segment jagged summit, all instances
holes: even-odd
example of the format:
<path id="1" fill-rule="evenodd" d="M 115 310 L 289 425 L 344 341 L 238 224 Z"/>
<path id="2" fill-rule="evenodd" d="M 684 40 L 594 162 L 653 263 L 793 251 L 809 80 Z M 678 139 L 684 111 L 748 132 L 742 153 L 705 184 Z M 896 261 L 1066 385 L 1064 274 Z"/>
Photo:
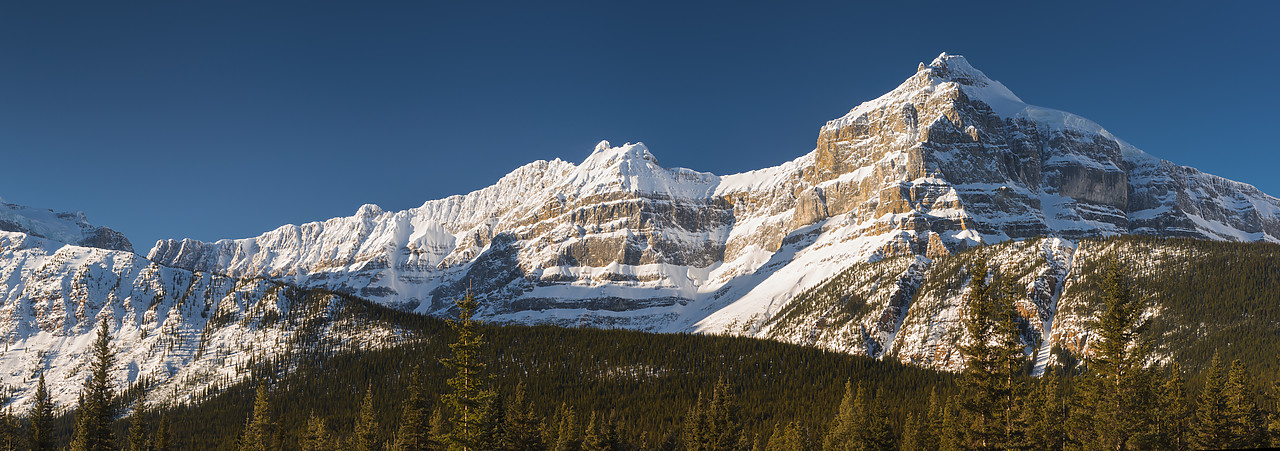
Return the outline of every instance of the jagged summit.
<path id="1" fill-rule="evenodd" d="M 50 209 L 41 209 L 0 202 L 0 231 L 16 232 L 68 244 L 114 250 L 133 251 L 132 245 L 124 235 L 107 227 L 100 227 L 90 224 L 83 212 L 55 212 Z"/>

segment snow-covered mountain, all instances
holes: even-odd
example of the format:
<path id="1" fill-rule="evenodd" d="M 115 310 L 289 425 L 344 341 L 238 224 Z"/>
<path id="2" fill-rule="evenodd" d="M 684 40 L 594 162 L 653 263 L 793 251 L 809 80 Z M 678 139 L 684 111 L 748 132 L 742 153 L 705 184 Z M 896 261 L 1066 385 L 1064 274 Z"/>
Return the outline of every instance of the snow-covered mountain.
<path id="1" fill-rule="evenodd" d="M 0 205 L 0 337 L 7 349 L 0 359 L 0 383 L 28 387 L 38 368 L 46 368 L 60 403 L 71 403 L 84 373 L 83 359 L 98 320 L 107 318 L 121 355 L 120 381 L 189 396 L 244 376 L 244 366 L 287 353 L 305 337 L 328 336 L 333 350 L 401 340 L 391 326 L 359 327 L 346 298 L 290 288 L 318 288 L 355 295 L 396 309 L 449 316 L 452 301 L 470 288 L 482 300 L 482 318 L 497 321 L 754 335 L 953 369 L 963 285 L 954 253 L 977 245 L 1013 241 L 981 250 L 1028 288 L 1023 308 L 1031 344 L 1071 344 L 1078 350 L 1087 336 L 1087 310 L 1058 316 L 1074 265 L 1088 237 L 1134 234 L 1280 243 L 1280 201 L 1255 188 L 1152 157 L 1077 115 L 1029 105 L 958 56 L 942 54 L 892 91 L 822 126 L 814 150 L 775 167 L 726 176 L 662 166 L 645 145 L 600 143 L 580 165 L 559 160 L 528 163 L 484 189 L 393 213 L 366 204 L 353 216 L 279 228 L 258 237 L 214 242 L 162 240 L 143 258 L 114 230 L 90 226 L 82 216 Z M 840 310 L 852 296 L 865 301 L 857 312 Z"/>
<path id="2" fill-rule="evenodd" d="M 901 255 L 940 256 L 979 244 L 1047 235 L 1070 239 L 1128 233 L 1227 240 L 1280 241 L 1280 201 L 1249 186 L 1157 159 L 1116 138 L 1095 123 L 1072 114 L 1027 104 L 959 56 L 944 53 L 886 94 L 821 127 L 815 150 L 779 166 L 727 176 L 663 167 L 644 144 L 600 145 L 580 164 L 543 160 L 523 166 L 488 188 L 392 213 L 367 204 L 355 216 L 280 228 L 259 237 L 210 243 L 188 240 L 158 241 L 148 258 L 164 265 L 241 277 L 263 277 L 347 292 L 408 310 L 440 315 L 468 285 L 484 299 L 486 318 L 504 322 L 582 324 L 664 331 L 753 332 L 753 325 L 779 311 L 796 294 L 852 264 Z"/>

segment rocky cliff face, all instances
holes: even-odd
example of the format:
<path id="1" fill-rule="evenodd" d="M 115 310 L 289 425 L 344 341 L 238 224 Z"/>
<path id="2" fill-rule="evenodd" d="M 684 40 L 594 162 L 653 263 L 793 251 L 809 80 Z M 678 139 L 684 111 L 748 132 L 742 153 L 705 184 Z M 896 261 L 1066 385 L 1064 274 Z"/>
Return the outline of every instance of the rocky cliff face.
<path id="1" fill-rule="evenodd" d="M 934 258 L 973 246 L 1042 235 L 1074 239 L 1130 233 L 1250 241 L 1277 241 L 1280 236 L 1280 201 L 1253 188 L 1151 157 L 1085 119 L 1064 112 L 1028 105 L 959 56 L 943 54 L 891 91 L 822 126 L 813 152 L 773 168 L 726 176 L 663 167 L 642 143 L 614 147 L 602 142 L 582 164 L 539 161 L 520 168 L 491 187 L 400 212 L 385 212 L 366 205 L 355 216 L 279 229 L 256 238 L 216 242 L 159 241 L 148 257 L 161 264 L 240 277 L 264 277 L 349 292 L 408 310 L 446 315 L 450 300 L 469 286 L 486 302 L 485 315 L 495 321 L 589 324 L 659 330 L 750 330 L 779 311 L 797 293 L 834 274 L 848 263 L 910 254 Z"/>
<path id="2" fill-rule="evenodd" d="M 270 358 L 305 327 L 342 327 L 337 300 L 298 299 L 284 284 L 344 292 L 403 310 L 449 316 L 452 301 L 470 288 L 482 301 L 481 317 L 492 321 L 756 335 L 945 368 L 957 368 L 956 345 L 964 340 L 955 321 L 964 301 L 964 260 L 976 255 L 996 262 L 1028 292 L 1020 303 L 1029 351 L 1045 359 L 1049 343 L 1082 350 L 1090 311 L 1071 308 L 1072 268 L 1090 237 L 1131 234 L 1280 243 L 1280 201 L 1254 188 L 1151 157 L 1084 118 L 1028 104 L 958 56 L 942 54 L 884 96 L 864 103 L 820 128 L 815 150 L 775 167 L 726 176 L 663 166 L 644 144 L 598 145 L 580 165 L 558 160 L 528 163 L 487 188 L 393 213 L 367 204 L 352 216 L 280 228 L 257 237 L 213 242 L 162 240 L 143 260 L 117 232 L 88 225 L 82 216 L 0 205 L 0 337 L 10 348 L 0 360 L 10 385 L 44 365 L 59 380 L 74 381 L 97 318 L 107 318 L 126 341 L 127 382 L 145 379 L 194 387 L 232 377 L 237 364 Z M 343 346 L 357 346 L 390 332 L 372 327 Z M 966 248 L 1005 243 L 950 257 Z"/>

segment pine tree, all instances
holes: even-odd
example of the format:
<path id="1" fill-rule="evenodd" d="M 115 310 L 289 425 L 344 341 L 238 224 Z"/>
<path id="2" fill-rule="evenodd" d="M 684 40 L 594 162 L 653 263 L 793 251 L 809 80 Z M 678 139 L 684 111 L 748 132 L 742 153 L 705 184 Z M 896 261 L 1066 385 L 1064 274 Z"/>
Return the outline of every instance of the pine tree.
<path id="1" fill-rule="evenodd" d="M 1263 417 L 1255 399 L 1249 375 L 1240 360 L 1234 360 L 1231 366 L 1224 391 L 1226 406 L 1227 425 L 1230 437 L 1230 448 L 1251 448 L 1261 446 L 1265 443 L 1260 426 Z"/>
<path id="2" fill-rule="evenodd" d="M 410 376 L 404 400 L 402 413 L 394 447 L 397 451 L 422 451 L 430 449 L 430 418 L 427 409 L 427 400 L 424 393 L 421 369 L 416 366 Z"/>
<path id="3" fill-rule="evenodd" d="M 155 451 L 170 451 L 174 449 L 170 433 L 170 426 L 167 416 L 161 415 L 154 435 L 152 441 L 152 446 Z"/>
<path id="4" fill-rule="evenodd" d="M 688 451 L 705 451 L 710 450 L 710 430 L 711 426 L 703 393 L 699 393 L 698 399 L 688 412 L 685 419 L 682 434 L 684 449 Z"/>
<path id="5" fill-rule="evenodd" d="M 938 440 L 938 449 L 941 451 L 953 451 L 965 449 L 964 443 L 965 435 L 965 428 L 962 424 L 960 416 L 961 409 L 958 397 L 949 397 L 946 405 L 942 407 L 941 425 L 937 432 Z"/>
<path id="6" fill-rule="evenodd" d="M 597 412 L 592 411 L 587 423 L 584 433 L 582 451 L 603 451 L 603 445 L 599 423 L 600 423 Z"/>
<path id="7" fill-rule="evenodd" d="M 1141 317 L 1144 307 L 1142 299 L 1136 296 L 1125 275 L 1125 270 L 1117 258 L 1111 256 L 1107 261 L 1101 289 L 1104 309 L 1096 327 L 1098 338 L 1092 342 L 1092 354 L 1087 363 L 1089 376 L 1083 385 L 1085 400 L 1092 415 L 1093 443 L 1105 449 L 1119 449 L 1130 445 L 1144 447 L 1144 442 L 1150 440 L 1144 433 L 1154 430 L 1151 413 L 1153 409 L 1149 370 L 1144 367 L 1150 347 L 1149 341 L 1145 334 L 1147 324 Z"/>
<path id="8" fill-rule="evenodd" d="M 743 428 L 739 418 L 739 409 L 735 401 L 731 387 L 721 378 L 715 387 L 709 408 L 708 421 L 709 428 L 706 432 L 706 438 L 711 450 L 728 451 L 736 450 L 742 442 Z"/>
<path id="9" fill-rule="evenodd" d="M 930 389 L 930 394 L 927 407 L 923 415 L 918 417 L 919 423 L 917 430 L 917 443 L 930 448 L 938 446 L 938 433 L 942 427 L 943 416 L 942 411 L 943 408 L 938 398 L 936 387 Z"/>
<path id="10" fill-rule="evenodd" d="M 469 291 L 463 298 L 456 303 L 459 310 L 459 320 L 449 323 L 458 336 L 457 341 L 449 345 L 453 352 L 452 357 L 441 361 L 455 373 L 447 382 L 452 391 L 445 396 L 451 415 L 450 419 L 451 429 L 448 439 L 449 448 L 464 451 L 479 450 L 483 445 L 485 434 L 490 428 L 485 417 L 485 408 L 494 394 L 488 387 L 488 375 L 485 364 L 481 359 L 481 352 L 484 345 L 484 341 L 478 330 L 478 324 L 472 317 L 477 304 Z"/>
<path id="11" fill-rule="evenodd" d="M 432 412 L 430 423 L 431 427 L 430 431 L 431 443 L 431 449 L 436 450 L 442 450 L 447 448 L 447 444 L 449 432 L 449 424 L 442 407 L 438 405 Z"/>
<path id="12" fill-rule="evenodd" d="M 11 409 L 6 407 L 3 411 L 0 411 L 0 449 L 11 451 L 19 449 L 22 440 L 22 436 L 19 423 L 17 417 L 13 415 Z M 10 389 L 7 387 L 0 387 L 0 405 L 4 405 L 8 404 L 10 397 Z"/>
<path id="13" fill-rule="evenodd" d="M 1224 391 L 1226 382 L 1219 356 L 1215 353 L 1206 376 L 1206 380 L 1200 396 L 1193 426 L 1192 445 L 1200 449 L 1223 449 L 1228 447 L 1230 442 L 1230 424 L 1227 415 L 1227 403 Z"/>
<path id="14" fill-rule="evenodd" d="M 562 405 L 558 430 L 556 434 L 555 451 L 580 451 L 582 442 L 582 431 L 580 425 L 577 420 L 576 414 L 572 407 L 566 405 Z"/>
<path id="15" fill-rule="evenodd" d="M 366 393 L 361 404 L 361 409 L 354 431 L 355 449 L 359 451 L 378 451 L 381 447 L 378 439 L 379 431 L 379 426 L 373 401 L 372 384 L 367 387 Z"/>
<path id="16" fill-rule="evenodd" d="M 909 411 L 903 423 L 903 431 L 900 440 L 900 449 L 903 451 L 913 451 L 925 449 L 931 449 L 932 446 L 927 447 L 923 446 L 920 437 L 921 422 L 914 412 Z"/>
<path id="17" fill-rule="evenodd" d="M 131 415 L 128 443 L 130 451 L 149 451 L 151 447 L 147 435 L 147 427 L 141 407 L 141 401 L 139 401 L 139 405 L 135 408 L 135 412 Z"/>
<path id="18" fill-rule="evenodd" d="M 266 381 L 260 381 L 255 392 L 255 400 L 252 412 L 246 421 L 246 426 L 240 442 L 239 449 L 243 451 L 265 451 L 273 449 L 272 442 L 274 427 L 274 423 L 271 416 L 271 405 Z"/>
<path id="19" fill-rule="evenodd" d="M 845 389 L 841 402 L 835 415 L 828 427 L 823 443 L 823 450 L 839 450 L 854 449 L 855 444 L 865 428 L 864 413 L 862 404 L 865 394 L 860 385 L 855 389 L 850 380 L 846 380 Z"/>
<path id="20" fill-rule="evenodd" d="M 29 414 L 30 426 L 30 434 L 29 438 L 32 451 L 51 451 L 55 449 L 53 441 L 52 430 L 53 412 L 54 406 L 46 384 L 44 371 L 41 371 L 33 404 Z"/>
<path id="21" fill-rule="evenodd" d="M 997 306 L 992 289 L 987 282 L 988 268 L 980 259 L 969 271 L 970 280 L 963 320 L 969 343 L 960 347 L 965 360 L 965 367 L 962 371 L 958 382 L 962 395 L 960 405 L 962 409 L 961 419 L 965 425 L 965 447 L 972 449 L 993 449 L 1000 438 L 1000 421 L 997 417 L 999 394 L 999 353 L 991 344 L 996 331 Z"/>
<path id="22" fill-rule="evenodd" d="M 313 411 L 308 419 L 305 432 L 300 442 L 300 448 L 304 451 L 329 451 L 334 449 L 333 444 L 333 438 L 332 434 L 329 430 L 325 419 L 319 416 Z"/>
<path id="23" fill-rule="evenodd" d="M 499 391 L 493 390 L 492 395 L 484 406 L 481 425 L 482 424 L 484 428 L 481 435 L 480 442 L 480 449 L 489 450 L 497 450 L 505 440 L 506 410 L 504 399 Z"/>
<path id="24" fill-rule="evenodd" d="M 71 447 L 72 451 L 94 451 L 114 449 L 115 439 L 111 424 L 115 416 L 115 407 L 113 403 L 115 392 L 113 381 L 110 374 L 115 358 L 110 346 L 110 335 L 107 319 L 102 318 L 96 339 L 92 347 L 91 376 L 86 382 L 81 395 L 82 401 L 76 420 L 76 428 Z"/>
<path id="25" fill-rule="evenodd" d="M 1021 293 L 1017 288 L 1012 277 L 1002 277 L 999 292 L 994 294 L 993 299 L 992 313 L 996 315 L 996 326 L 994 334 L 998 343 L 992 349 L 996 366 L 993 397 L 995 402 L 992 418 L 999 423 L 996 429 L 999 439 L 1000 447 L 1007 449 L 1020 448 L 1026 439 L 1027 420 L 1020 411 L 1024 403 L 1026 388 L 1024 383 L 1027 360 L 1022 337 L 1022 330 L 1014 303 Z"/>
<path id="26" fill-rule="evenodd" d="M 895 437 L 887 415 L 887 409 L 882 397 L 874 397 L 871 402 L 871 406 L 866 413 L 866 431 L 862 440 L 862 449 L 876 451 L 889 451 L 895 449 Z"/>
<path id="27" fill-rule="evenodd" d="M 1065 419 L 1065 407 L 1059 393 L 1059 376 L 1052 373 L 1046 373 L 1040 379 L 1026 398 L 1026 406 L 1022 414 L 1023 423 L 1026 424 L 1026 439 L 1024 443 L 1031 449 L 1046 450 L 1061 450 L 1064 445 L 1064 438 L 1063 423 Z"/>
<path id="28" fill-rule="evenodd" d="M 1189 445 L 1187 437 L 1189 426 L 1189 419 L 1192 414 L 1185 391 L 1185 384 L 1179 367 L 1175 365 L 1169 369 L 1169 375 L 1160 385 L 1158 396 L 1157 419 L 1156 423 L 1158 439 L 1156 443 L 1156 448 L 1167 449 L 1186 449 Z"/>
<path id="29" fill-rule="evenodd" d="M 796 421 L 792 421 L 788 425 L 783 436 L 782 443 L 782 450 L 791 451 L 812 451 L 814 448 L 810 441 L 808 428 Z"/>
<path id="30" fill-rule="evenodd" d="M 546 448 L 542 441 L 540 431 L 540 422 L 533 408 L 532 403 L 526 400 L 527 396 L 524 383 L 520 382 L 517 387 L 506 417 L 507 419 L 506 432 L 503 449 L 511 451 L 520 451 L 524 450 L 540 451 Z"/>

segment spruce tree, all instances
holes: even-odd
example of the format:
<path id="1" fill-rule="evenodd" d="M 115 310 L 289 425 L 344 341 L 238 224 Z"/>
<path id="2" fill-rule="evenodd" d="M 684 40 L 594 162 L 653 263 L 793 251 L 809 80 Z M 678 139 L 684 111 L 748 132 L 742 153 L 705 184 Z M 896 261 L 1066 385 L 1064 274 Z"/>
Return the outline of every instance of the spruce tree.
<path id="1" fill-rule="evenodd" d="M 357 451 L 376 451 L 382 448 L 378 438 L 379 434 L 379 426 L 374 405 L 372 389 L 372 383 L 367 388 L 366 393 L 361 404 L 361 407 L 354 430 L 354 438 L 355 442 L 354 447 Z"/>
<path id="2" fill-rule="evenodd" d="M 1193 413 L 1190 407 L 1185 390 L 1185 382 L 1178 366 L 1174 365 L 1168 370 L 1169 374 L 1160 385 L 1158 390 L 1156 415 L 1157 439 L 1155 447 L 1163 449 L 1186 449 L 1189 445 L 1188 441 L 1189 419 Z"/>
<path id="3" fill-rule="evenodd" d="M 430 431 L 431 443 L 431 449 L 436 450 L 442 450 L 447 448 L 449 432 L 449 423 L 443 410 L 442 406 L 438 405 L 432 412 L 430 423 L 431 427 Z"/>
<path id="4" fill-rule="evenodd" d="M 52 430 L 53 412 L 54 406 L 46 384 L 44 371 L 41 371 L 32 407 L 29 413 L 30 429 L 29 440 L 32 451 L 51 451 L 55 449 L 53 441 Z"/>
<path id="5" fill-rule="evenodd" d="M 921 422 L 919 417 L 913 411 L 909 411 L 907 414 L 903 423 L 903 430 L 899 442 L 901 451 L 913 451 L 932 448 L 932 444 L 928 447 L 923 446 L 920 437 Z"/>
<path id="6" fill-rule="evenodd" d="M 155 433 L 152 440 L 152 446 L 155 451 L 170 451 L 174 449 L 170 432 L 170 427 L 168 417 L 162 414 L 159 419 Z"/>
<path id="7" fill-rule="evenodd" d="M 528 401 L 524 382 L 520 382 L 517 386 L 506 417 L 507 423 L 505 429 L 506 433 L 502 449 L 510 451 L 518 451 L 522 450 L 539 451 L 546 449 L 539 431 L 541 423 L 536 413 L 533 409 L 532 403 Z"/>
<path id="8" fill-rule="evenodd" d="M 409 378 L 403 404 L 403 411 L 401 416 L 394 449 L 401 451 L 424 451 L 430 449 L 430 415 L 427 409 L 427 400 L 424 392 L 421 369 L 415 366 Z"/>
<path id="9" fill-rule="evenodd" d="M 984 262 L 980 260 L 969 269 L 970 282 L 964 310 L 963 323 L 968 336 L 968 344 L 959 347 L 965 361 L 965 366 L 958 381 L 961 389 L 961 419 L 966 426 L 964 431 L 966 447 L 972 449 L 993 449 L 1000 438 L 1000 421 L 996 416 L 999 402 L 999 352 L 990 344 L 996 331 L 997 306 L 992 289 L 987 281 L 988 269 Z"/>
<path id="10" fill-rule="evenodd" d="M 941 425 L 937 432 L 938 442 L 938 449 L 941 451 L 955 451 L 965 449 L 965 428 L 961 421 L 960 414 L 961 409 L 958 397 L 949 397 L 946 405 L 942 408 Z"/>
<path id="11" fill-rule="evenodd" d="M 115 390 L 110 372 L 115 362 L 115 357 L 110 345 L 110 335 L 107 319 L 103 318 L 100 324 L 96 340 L 92 346 L 91 376 L 87 379 L 81 394 L 82 400 L 76 419 L 76 428 L 71 447 L 72 451 L 97 451 L 114 449 L 115 438 L 111 425 L 116 413 L 114 404 Z"/>
<path id="12" fill-rule="evenodd" d="M 1265 441 L 1260 427 L 1263 421 L 1263 417 L 1257 405 L 1249 375 L 1240 360 L 1234 360 L 1230 369 L 1223 395 L 1226 401 L 1226 409 L 1227 425 L 1230 436 L 1230 448 L 1251 448 L 1264 445 Z"/>
<path id="13" fill-rule="evenodd" d="M 1154 430 L 1152 414 L 1153 409 L 1150 379 L 1150 371 L 1144 367 L 1151 347 L 1145 333 L 1148 324 L 1141 317 L 1145 303 L 1136 295 L 1125 274 L 1125 270 L 1119 260 L 1114 256 L 1107 259 L 1101 289 L 1104 308 L 1095 328 L 1098 337 L 1091 343 L 1092 354 L 1087 363 L 1089 375 L 1083 386 L 1088 411 L 1092 416 L 1093 442 L 1104 449 L 1118 449 L 1128 446 L 1144 447 L 1143 439 L 1147 432 Z"/>
<path id="14" fill-rule="evenodd" d="M 20 425 L 17 418 L 12 412 L 10 408 L 6 407 L 3 411 L 0 411 L 0 449 L 8 451 L 13 451 L 19 449 L 23 440 Z M 4 405 L 8 404 L 10 397 L 8 387 L 0 387 L 3 394 L 0 394 L 0 405 Z"/>
<path id="15" fill-rule="evenodd" d="M 333 437 L 324 418 L 319 416 L 313 411 L 308 419 L 305 432 L 300 442 L 300 448 L 304 451 L 329 451 L 334 449 L 333 442 Z"/>
<path id="16" fill-rule="evenodd" d="M 478 322 L 472 318 L 477 304 L 469 290 L 466 295 L 456 303 L 459 310 L 459 319 L 449 323 L 458 336 L 457 341 L 449 345 L 454 355 L 441 361 L 454 372 L 448 383 L 451 390 L 445 397 L 450 413 L 451 430 L 447 440 L 450 449 L 464 451 L 479 450 L 484 444 L 485 434 L 491 428 L 486 417 L 486 407 L 495 393 L 487 387 L 489 376 L 481 355 L 484 341 L 478 330 Z"/>
<path id="17" fill-rule="evenodd" d="M 943 407 L 938 398 L 936 387 L 931 388 L 927 406 L 924 414 L 918 417 L 919 423 L 917 430 L 917 442 L 923 446 L 934 447 L 938 446 L 938 433 L 941 429 L 942 425 L 943 417 L 942 411 Z"/>
<path id="18" fill-rule="evenodd" d="M 1026 405 L 1022 413 L 1023 422 L 1026 426 L 1025 444 L 1029 449 L 1048 450 L 1061 450 L 1064 446 L 1064 437 L 1063 424 L 1065 420 L 1065 407 L 1060 395 L 1059 376 L 1054 373 L 1046 373 L 1039 380 L 1026 398 Z"/>
<path id="19" fill-rule="evenodd" d="M 1226 383 L 1221 362 L 1219 357 L 1215 352 L 1206 376 L 1205 384 L 1200 395 L 1193 426 L 1192 445 L 1200 449 L 1223 449 L 1228 447 L 1230 443 L 1230 424 L 1227 412 L 1228 407 L 1224 391 Z"/>
<path id="20" fill-rule="evenodd" d="M 992 313 L 996 315 L 995 338 L 998 344 L 993 347 L 995 367 L 994 395 L 995 407 L 992 417 L 999 423 L 995 430 L 998 434 L 1000 446 L 1007 449 L 1020 447 L 1026 439 L 1027 419 L 1022 414 L 1020 410 L 1024 405 L 1027 360 L 1022 335 L 1022 330 L 1015 304 L 1021 293 L 1016 286 L 1012 277 L 1002 277 L 999 292 L 993 294 Z"/>
<path id="21" fill-rule="evenodd" d="M 151 447 L 148 438 L 147 427 L 141 407 L 142 401 L 139 401 L 134 413 L 131 416 L 129 431 L 128 446 L 129 451 L 149 451 Z"/>
<path id="22" fill-rule="evenodd" d="M 577 418 L 576 413 L 572 407 L 567 405 L 562 405 L 561 409 L 559 426 L 556 434 L 555 451 L 580 451 L 582 442 L 582 430 Z"/>
<path id="23" fill-rule="evenodd" d="M 823 442 L 823 450 L 839 450 L 852 449 L 865 428 L 864 416 L 862 406 L 858 405 L 863 395 L 863 391 L 860 384 L 856 390 L 850 380 L 846 380 L 845 389 L 841 402 L 835 415 L 828 427 Z"/>
<path id="24" fill-rule="evenodd" d="M 686 451 L 705 451 L 710 450 L 710 442 L 711 428 L 707 406 L 703 394 L 699 393 L 697 400 L 686 415 L 682 432 L 683 445 Z"/>
<path id="25" fill-rule="evenodd" d="M 253 410 L 247 419 L 245 430 L 241 437 L 239 449 L 243 451 L 265 451 L 273 449 L 272 442 L 274 426 L 270 410 L 271 410 L 268 388 L 266 381 L 260 381 L 256 389 Z"/>

